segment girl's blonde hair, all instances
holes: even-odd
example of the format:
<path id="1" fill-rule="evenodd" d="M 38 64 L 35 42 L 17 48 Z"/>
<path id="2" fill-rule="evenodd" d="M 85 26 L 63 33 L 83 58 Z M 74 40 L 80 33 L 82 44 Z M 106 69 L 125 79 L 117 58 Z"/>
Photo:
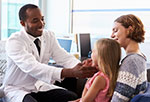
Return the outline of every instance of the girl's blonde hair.
<path id="1" fill-rule="evenodd" d="M 120 46 L 118 42 L 114 40 L 106 38 L 102 39 L 100 39 L 96 42 L 95 47 L 96 47 L 97 55 L 98 66 L 103 73 L 107 75 L 110 81 L 110 84 L 107 96 L 111 97 L 114 91 L 116 85 L 117 75 L 118 77 L 119 64 L 121 56 L 121 50 Z"/>

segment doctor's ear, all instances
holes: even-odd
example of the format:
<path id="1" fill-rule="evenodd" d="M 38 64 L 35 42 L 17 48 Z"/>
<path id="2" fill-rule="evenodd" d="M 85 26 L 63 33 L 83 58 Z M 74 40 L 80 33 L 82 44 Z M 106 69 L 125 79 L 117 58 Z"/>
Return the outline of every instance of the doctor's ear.
<path id="1" fill-rule="evenodd" d="M 25 22 L 22 20 L 20 20 L 20 24 L 23 26 L 25 26 Z"/>

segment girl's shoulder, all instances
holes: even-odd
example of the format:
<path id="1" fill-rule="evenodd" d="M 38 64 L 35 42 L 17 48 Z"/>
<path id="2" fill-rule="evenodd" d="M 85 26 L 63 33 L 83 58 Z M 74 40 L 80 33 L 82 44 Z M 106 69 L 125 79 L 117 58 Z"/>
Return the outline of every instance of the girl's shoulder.
<path id="1" fill-rule="evenodd" d="M 104 90 L 106 86 L 107 82 L 105 77 L 104 74 L 100 73 L 95 77 L 95 79 L 93 83 L 94 84 L 95 84 L 96 87 L 100 88 L 100 90 Z"/>
<path id="2" fill-rule="evenodd" d="M 104 87 L 100 88 L 104 91 L 103 92 L 107 91 L 109 87 L 109 80 L 108 76 L 103 73 L 104 72 L 99 72 L 97 77 L 95 79 L 96 83 L 99 83 L 96 85 L 101 84 L 103 85 L 100 85 Z"/>
<path id="3" fill-rule="evenodd" d="M 109 79 L 107 75 L 100 71 L 99 70 L 97 77 L 97 79 L 102 81 L 106 83 L 110 82 L 109 81 Z"/>
<path id="4" fill-rule="evenodd" d="M 104 77 L 107 81 L 109 79 L 108 76 L 101 71 L 99 71 L 98 75 L 101 77 Z"/>

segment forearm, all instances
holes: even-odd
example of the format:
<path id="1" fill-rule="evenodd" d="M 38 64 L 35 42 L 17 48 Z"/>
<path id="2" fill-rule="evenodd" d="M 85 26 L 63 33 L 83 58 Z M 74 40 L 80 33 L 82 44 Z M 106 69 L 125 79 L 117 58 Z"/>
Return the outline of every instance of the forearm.
<path id="1" fill-rule="evenodd" d="M 61 78 L 71 77 L 75 77 L 74 72 L 73 74 L 73 69 L 69 69 L 71 68 L 67 69 L 69 68 L 63 68 L 62 72 L 61 73 Z"/>
<path id="2" fill-rule="evenodd" d="M 134 94 L 136 90 L 137 82 L 135 81 L 139 79 L 135 78 L 133 78 L 133 74 L 126 72 L 124 72 L 120 71 L 118 77 L 116 85 L 115 91 L 113 95 L 112 100 L 111 102 L 115 102 L 117 100 L 119 102 L 127 102 L 131 99 Z"/>
<path id="3" fill-rule="evenodd" d="M 119 94 L 115 92 L 114 92 L 113 96 L 111 100 L 111 102 L 128 102 L 130 100 L 128 98 Z"/>
<path id="4" fill-rule="evenodd" d="M 82 97 L 84 97 L 86 95 L 87 89 L 84 85 L 84 89 L 82 93 Z"/>
<path id="5" fill-rule="evenodd" d="M 93 76 L 95 73 L 96 71 L 97 73 L 97 69 L 95 67 L 87 66 L 83 66 L 83 64 L 82 63 L 78 63 L 75 67 L 71 68 L 63 68 L 61 74 L 61 78 L 70 77 L 72 77 L 85 78 Z"/>

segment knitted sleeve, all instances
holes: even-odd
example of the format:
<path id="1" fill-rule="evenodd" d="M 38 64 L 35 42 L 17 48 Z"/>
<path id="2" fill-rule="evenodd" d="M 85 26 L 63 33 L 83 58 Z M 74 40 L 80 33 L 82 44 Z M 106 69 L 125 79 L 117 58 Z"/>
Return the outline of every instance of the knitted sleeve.
<path id="1" fill-rule="evenodd" d="M 123 61 L 121 65 L 120 70 L 119 72 L 117 81 L 116 86 L 111 102 L 127 102 L 135 95 L 139 93 L 144 91 L 146 88 L 146 76 L 145 78 L 146 73 L 144 63 L 145 65 L 145 61 L 140 58 L 141 57 L 134 56 L 130 56 L 123 60 Z"/>

